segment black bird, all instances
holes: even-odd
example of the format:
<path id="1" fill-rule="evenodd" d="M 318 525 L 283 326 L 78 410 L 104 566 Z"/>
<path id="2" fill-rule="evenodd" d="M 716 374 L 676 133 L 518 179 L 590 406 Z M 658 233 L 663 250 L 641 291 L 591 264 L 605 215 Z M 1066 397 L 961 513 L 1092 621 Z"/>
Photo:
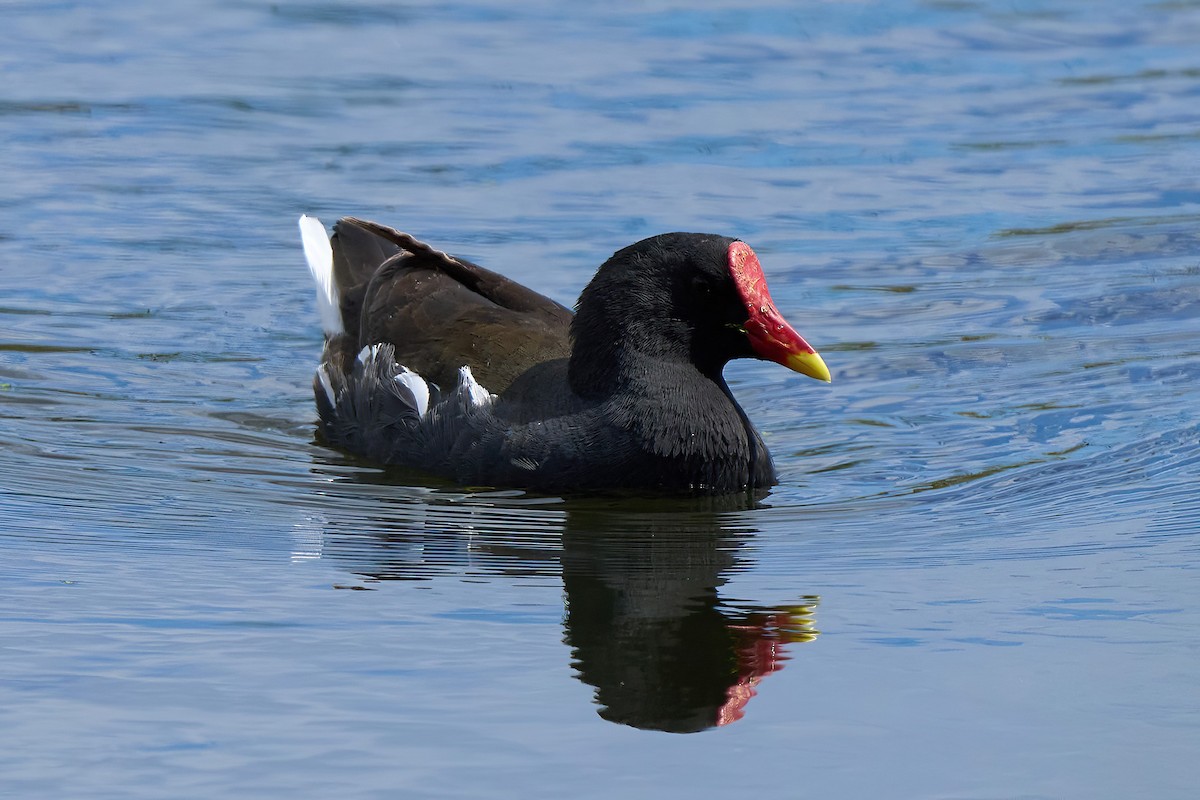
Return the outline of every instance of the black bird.
<path id="1" fill-rule="evenodd" d="M 728 360 L 745 357 L 770 360 L 825 382 L 831 375 L 820 357 L 774 308 L 757 255 L 742 241 L 710 234 L 670 233 L 651 237 L 614 253 L 579 296 L 576 313 L 501 275 L 442 252 L 390 227 L 352 218 L 340 219 L 330 240 L 319 220 L 305 216 L 299 220 L 306 257 L 316 283 L 326 344 L 313 384 L 323 435 L 329 443 L 379 462 L 416 468 L 467 485 L 505 486 L 559 492 L 629 489 L 659 493 L 722 494 L 765 488 L 775 483 L 775 471 L 763 441 L 733 397 L 721 374 Z"/>

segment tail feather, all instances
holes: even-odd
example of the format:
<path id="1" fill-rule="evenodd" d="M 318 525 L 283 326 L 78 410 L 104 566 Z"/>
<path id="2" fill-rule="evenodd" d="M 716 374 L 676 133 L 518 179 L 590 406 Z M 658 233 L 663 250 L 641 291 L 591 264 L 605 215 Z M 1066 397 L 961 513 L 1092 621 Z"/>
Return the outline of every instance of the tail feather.
<path id="1" fill-rule="evenodd" d="M 327 338 L 331 338 L 344 332 L 338 289 L 334 279 L 333 253 L 328 234 L 320 221 L 314 217 L 302 215 L 299 220 L 299 226 L 304 252 L 309 269 L 317 286 L 317 304 L 322 327 Z"/>

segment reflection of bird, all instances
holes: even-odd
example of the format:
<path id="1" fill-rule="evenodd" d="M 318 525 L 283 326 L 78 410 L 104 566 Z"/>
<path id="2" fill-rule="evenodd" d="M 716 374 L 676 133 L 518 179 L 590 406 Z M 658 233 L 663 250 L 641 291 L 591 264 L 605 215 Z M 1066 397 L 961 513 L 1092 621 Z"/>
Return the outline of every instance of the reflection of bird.
<path id="1" fill-rule="evenodd" d="M 381 462 L 419 467 L 465 484 L 507 485 L 548 490 L 640 489 L 715 494 L 769 486 L 775 478 L 767 449 L 726 386 L 721 371 L 730 359 L 745 357 L 768 359 L 824 381 L 830 374 L 821 359 L 776 311 L 755 253 L 743 242 L 707 234 L 664 233 L 620 250 L 602 266 L 580 297 L 576 314 L 525 287 L 471 263 L 447 255 L 385 226 L 348 218 L 338 222 L 331 242 L 319 222 L 306 216 L 300 220 L 306 255 L 317 283 L 327 346 L 313 386 L 327 441 Z"/>
<path id="2" fill-rule="evenodd" d="M 756 504 L 749 494 L 693 498 L 572 498 L 544 501 L 499 492 L 474 495 L 390 486 L 395 474 L 360 471 L 321 484 L 322 507 L 338 509 L 326 517 L 308 517 L 298 528 L 298 558 L 326 558 L 363 577 L 366 584 L 340 584 L 337 588 L 366 588 L 380 581 L 431 581 L 455 576 L 477 582 L 535 579 L 541 586 L 561 575 L 566 605 L 562 632 L 579 679 L 592 688 L 603 719 L 643 729 L 679 732 L 699 731 L 739 720 L 764 677 L 784 667 L 790 644 L 816 639 L 813 616 L 817 598 L 809 596 L 781 606 L 721 597 L 728 577 L 751 566 L 756 549 L 744 547 L 755 535 L 744 512 Z M 508 669 L 481 652 L 471 669 Z"/>
<path id="3" fill-rule="evenodd" d="M 713 517 L 702 515 L 683 519 L 677 514 L 650 514 L 625 517 L 637 529 L 611 532 L 612 516 L 572 514 L 563 541 L 563 580 L 567 599 L 566 634 L 580 679 L 594 687 L 602 718 L 639 728 L 675 732 L 694 732 L 740 720 L 761 679 L 784 666 L 786 644 L 811 640 L 818 635 L 811 620 L 816 598 L 807 598 L 807 604 L 781 609 L 722 604 L 717 591 L 737 562 L 738 536 L 717 526 Z"/>

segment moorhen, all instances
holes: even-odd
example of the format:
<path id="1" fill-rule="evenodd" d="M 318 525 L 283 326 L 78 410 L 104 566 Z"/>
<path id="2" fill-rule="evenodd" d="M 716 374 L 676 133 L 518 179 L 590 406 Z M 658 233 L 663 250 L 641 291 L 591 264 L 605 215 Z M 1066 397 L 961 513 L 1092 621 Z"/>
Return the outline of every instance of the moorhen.
<path id="1" fill-rule="evenodd" d="M 831 380 L 825 363 L 773 306 L 759 261 L 751 248 L 739 240 L 710 234 L 670 233 L 652 237 L 615 252 L 581 293 L 575 313 L 518 283 L 382 225 L 353 218 L 339 220 L 330 239 L 319 220 L 304 215 L 299 221 L 306 259 L 316 282 L 326 346 L 313 383 L 321 430 L 327 443 L 379 462 L 415 468 L 466 484 L 560 492 L 632 489 L 659 493 L 724 494 L 765 488 L 775 483 L 774 468 L 764 442 L 732 395 L 721 373 L 728 360 L 745 357 L 771 360 L 819 380 Z"/>

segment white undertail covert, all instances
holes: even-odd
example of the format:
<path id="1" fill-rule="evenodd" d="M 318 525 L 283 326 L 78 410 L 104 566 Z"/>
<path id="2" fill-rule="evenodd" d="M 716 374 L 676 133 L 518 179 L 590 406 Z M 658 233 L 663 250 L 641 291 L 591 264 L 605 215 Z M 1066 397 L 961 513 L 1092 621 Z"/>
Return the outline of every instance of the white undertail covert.
<path id="1" fill-rule="evenodd" d="M 304 215 L 299 218 L 299 225 L 305 257 L 310 271 L 317 286 L 317 302 L 319 315 L 324 332 L 327 337 L 335 336 L 344 332 L 341 316 L 338 292 L 333 273 L 333 255 L 329 237 L 323 225 L 317 218 Z"/>

